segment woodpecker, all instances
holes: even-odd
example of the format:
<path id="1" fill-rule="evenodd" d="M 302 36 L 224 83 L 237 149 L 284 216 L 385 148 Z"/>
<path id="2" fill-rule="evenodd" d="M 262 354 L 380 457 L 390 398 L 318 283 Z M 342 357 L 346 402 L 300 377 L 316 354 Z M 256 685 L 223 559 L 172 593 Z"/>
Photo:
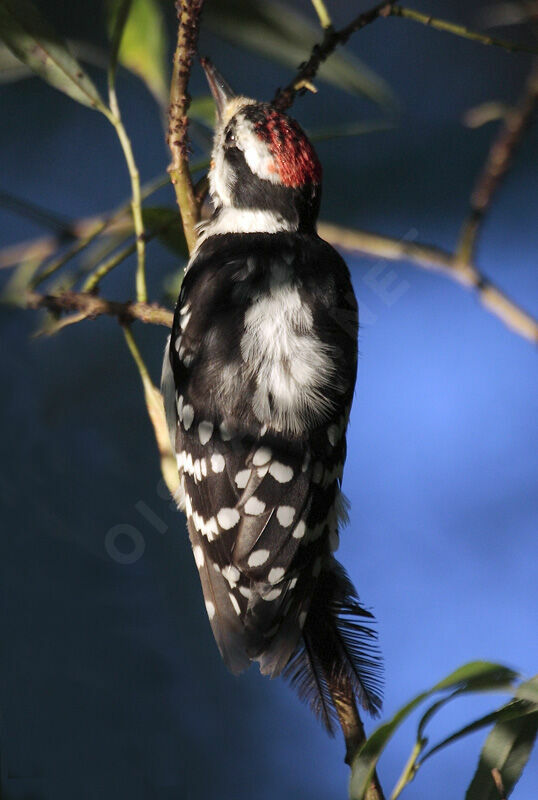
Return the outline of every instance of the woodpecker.
<path id="1" fill-rule="evenodd" d="M 214 211 L 199 227 L 196 246 L 187 265 L 164 358 L 162 388 L 168 425 L 181 479 L 177 505 L 186 512 L 189 533 L 211 627 L 224 662 L 237 675 L 255 661 L 264 675 L 285 675 L 332 733 L 334 720 L 352 717 L 355 698 L 374 715 L 380 708 L 379 665 L 374 634 L 347 574 L 332 554 L 338 548 L 340 526 L 346 521 L 346 502 L 340 488 L 346 452 L 346 432 L 356 379 L 358 312 L 349 272 L 340 255 L 316 234 L 322 169 L 314 148 L 298 123 L 271 105 L 236 95 L 209 61 L 202 62 L 218 109 L 208 188 Z"/>

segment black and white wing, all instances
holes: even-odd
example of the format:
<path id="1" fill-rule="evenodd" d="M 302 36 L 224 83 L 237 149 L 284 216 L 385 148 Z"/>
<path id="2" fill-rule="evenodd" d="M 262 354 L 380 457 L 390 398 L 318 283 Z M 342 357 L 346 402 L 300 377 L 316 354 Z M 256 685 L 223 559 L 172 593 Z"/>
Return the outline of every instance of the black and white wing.
<path id="1" fill-rule="evenodd" d="M 186 275 L 175 317 L 163 384 L 168 423 L 177 455 L 190 536 L 214 635 L 226 664 L 237 673 L 258 659 L 262 672 L 275 676 L 283 670 L 297 647 L 317 580 L 338 539 L 338 520 L 343 513 L 340 484 L 345 454 L 345 432 L 355 373 L 356 341 L 352 334 L 342 337 L 341 320 L 335 312 L 341 310 L 346 322 L 357 318 L 353 295 L 332 282 L 312 264 L 305 265 L 300 281 L 288 276 L 301 273 L 301 262 L 286 250 L 282 259 L 258 246 L 255 257 L 236 250 L 228 255 L 221 241 L 218 254 L 197 260 Z M 311 364 L 323 367 L 323 356 L 329 352 L 339 367 L 337 374 L 311 369 Z M 286 348 L 292 351 L 301 375 L 286 374 Z M 264 337 L 277 323 L 279 327 L 273 346 Z M 260 358 L 272 368 L 260 382 Z M 283 408 L 293 424 L 282 431 Z"/>

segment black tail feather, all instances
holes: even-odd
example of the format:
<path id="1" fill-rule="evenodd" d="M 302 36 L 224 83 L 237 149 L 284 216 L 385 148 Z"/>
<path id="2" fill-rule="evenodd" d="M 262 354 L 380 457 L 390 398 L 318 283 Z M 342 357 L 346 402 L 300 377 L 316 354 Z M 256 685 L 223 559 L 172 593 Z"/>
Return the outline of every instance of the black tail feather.
<path id="1" fill-rule="evenodd" d="M 377 716 L 381 708 L 382 661 L 377 644 L 377 635 L 369 623 L 363 624 L 356 619 L 373 620 L 372 614 L 361 606 L 353 585 L 341 565 L 334 560 L 319 576 L 304 628 L 301 644 L 285 669 L 284 674 L 298 693 L 301 699 L 307 702 L 330 734 L 334 733 L 334 721 L 338 719 L 332 693 L 351 689 L 361 706 L 373 716 Z"/>
<path id="2" fill-rule="evenodd" d="M 309 637 L 303 637 L 301 643 L 283 672 L 284 677 L 289 680 L 290 684 L 297 692 L 301 700 L 308 704 L 314 714 L 321 722 L 330 735 L 334 735 L 334 723 L 336 716 L 329 688 L 327 684 L 323 669 L 312 649 Z"/>

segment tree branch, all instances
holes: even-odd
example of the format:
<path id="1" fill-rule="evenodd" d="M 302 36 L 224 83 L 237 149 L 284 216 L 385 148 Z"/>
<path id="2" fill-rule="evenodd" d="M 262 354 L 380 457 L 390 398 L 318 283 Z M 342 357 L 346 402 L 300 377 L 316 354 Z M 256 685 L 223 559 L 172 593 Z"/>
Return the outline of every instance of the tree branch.
<path id="1" fill-rule="evenodd" d="M 481 303 L 508 327 L 518 334 L 534 343 L 538 343 L 538 321 L 531 315 L 515 303 L 473 266 L 461 261 L 457 256 L 434 246 L 407 241 L 321 222 L 318 227 L 319 234 L 334 246 L 344 250 L 394 261 L 403 260 L 415 266 L 440 273 L 463 286 L 476 292 Z M 47 295 L 29 291 L 25 296 L 26 306 L 34 309 L 45 308 L 57 314 L 78 312 L 82 314 L 78 321 L 103 315 L 110 315 L 127 322 L 137 320 L 146 323 L 171 327 L 173 316 L 172 312 L 155 304 L 110 301 L 93 294 L 81 292 L 64 292 L 54 295 Z"/>
<path id="2" fill-rule="evenodd" d="M 469 262 L 473 259 L 476 246 L 476 241 L 480 226 L 497 190 L 511 165 L 526 130 L 532 120 L 538 99 L 538 63 L 535 63 L 526 83 L 523 95 L 515 108 L 508 109 L 501 127 L 491 146 L 485 163 L 471 196 L 470 212 L 461 232 L 458 253 L 461 260 Z"/>
<path id="3" fill-rule="evenodd" d="M 409 8 L 393 5 L 390 15 L 405 18 L 433 28 L 437 30 L 445 32 L 486 45 L 499 47 L 510 52 L 520 52 L 534 54 L 538 54 L 538 48 L 535 46 L 529 46 L 497 38 L 471 30 L 465 26 L 461 25 L 445 20 L 436 18 Z"/>
<path id="4" fill-rule="evenodd" d="M 81 319 L 94 319 L 99 316 L 106 315 L 116 317 L 121 323 L 125 324 L 138 320 L 148 324 L 159 325 L 170 328 L 173 320 L 173 312 L 154 304 L 127 301 L 123 302 L 108 300 L 92 294 L 79 292 L 65 292 L 55 295 L 47 295 L 38 293 L 34 291 L 28 291 L 25 296 L 26 308 L 35 309 L 43 308 L 57 314 L 76 312 L 83 312 Z"/>
<path id="5" fill-rule="evenodd" d="M 172 162 L 169 168 L 170 175 L 182 219 L 185 236 L 189 250 L 192 251 L 196 240 L 195 226 L 200 218 L 189 168 L 188 118 L 187 113 L 191 99 L 187 90 L 193 57 L 196 51 L 200 16 L 204 0 L 176 0 L 176 8 L 178 20 L 178 37 L 173 59 L 173 68 L 170 92 L 169 123 L 167 142 L 172 156 Z"/>
<path id="6" fill-rule="evenodd" d="M 272 102 L 281 111 L 285 111 L 291 107 L 297 94 L 305 91 L 305 87 L 313 81 L 321 65 L 339 45 L 344 45 L 352 35 L 381 17 L 402 17 L 457 36 L 492 46 L 496 46 L 511 52 L 521 52 L 538 54 L 538 48 L 499 39 L 471 30 L 464 26 L 444 20 L 398 5 L 394 1 L 379 3 L 370 10 L 360 14 L 346 26 L 337 31 L 330 25 L 324 25 L 325 32 L 322 41 L 314 46 L 307 61 L 300 65 L 296 77 L 284 88 L 278 90 Z"/>
<path id="7" fill-rule="evenodd" d="M 299 67 L 296 77 L 283 89 L 279 89 L 271 103 L 280 111 L 284 111 L 291 107 L 297 94 L 306 91 L 304 87 L 314 79 L 320 66 L 331 54 L 337 46 L 345 44 L 352 34 L 381 17 L 390 15 L 393 2 L 382 2 L 370 10 L 359 14 L 353 21 L 343 28 L 337 31 L 331 27 L 326 27 L 322 41 L 314 46 L 307 61 Z"/>
<path id="8" fill-rule="evenodd" d="M 483 306 L 502 321 L 511 330 L 538 345 L 538 321 L 507 296 L 473 265 L 448 252 L 436 247 L 350 229 L 326 223 L 320 223 L 318 227 L 319 234 L 334 246 L 349 251 L 391 260 L 403 260 L 408 261 L 415 266 L 438 272 L 462 285 L 475 291 Z"/>

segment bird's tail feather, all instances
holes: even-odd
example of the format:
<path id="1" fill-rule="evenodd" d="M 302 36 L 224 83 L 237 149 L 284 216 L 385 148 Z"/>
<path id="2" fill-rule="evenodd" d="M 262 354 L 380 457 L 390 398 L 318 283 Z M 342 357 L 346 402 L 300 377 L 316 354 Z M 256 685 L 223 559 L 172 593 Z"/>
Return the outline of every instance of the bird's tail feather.
<path id="1" fill-rule="evenodd" d="M 342 566 L 333 559 L 326 569 L 320 574 L 304 627 L 301 643 L 283 673 L 297 691 L 301 699 L 308 703 L 330 734 L 334 734 L 334 722 L 342 718 L 342 706 L 353 704 L 355 697 L 361 706 L 373 716 L 377 716 L 381 707 L 382 664 L 375 633 L 371 626 L 372 614 L 361 606 L 354 587 Z"/>

